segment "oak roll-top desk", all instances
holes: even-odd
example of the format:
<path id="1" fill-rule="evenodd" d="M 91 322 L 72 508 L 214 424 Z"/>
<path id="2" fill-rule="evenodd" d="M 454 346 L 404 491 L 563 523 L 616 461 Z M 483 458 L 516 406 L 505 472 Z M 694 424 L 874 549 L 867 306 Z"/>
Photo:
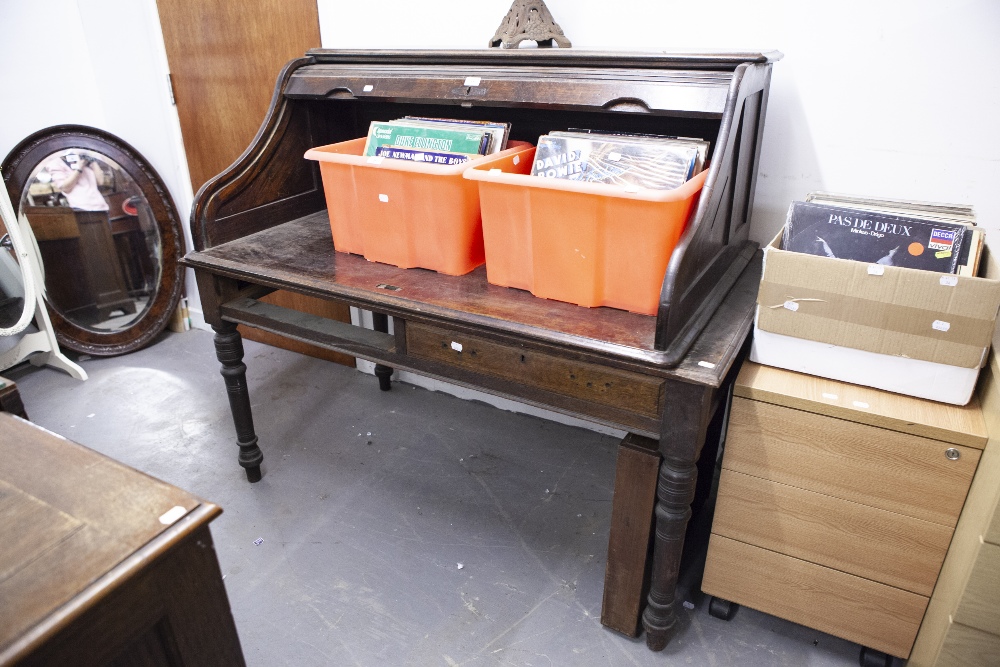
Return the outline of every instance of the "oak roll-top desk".
<path id="1" fill-rule="evenodd" d="M 547 50 L 419 51 L 340 51 L 319 49 L 289 63 L 280 74 L 266 119 L 250 147 L 229 169 L 201 187 L 191 213 L 195 250 L 183 262 L 196 271 L 206 321 L 213 326 L 237 433 L 239 460 L 251 482 L 260 479 L 262 456 L 254 429 L 237 324 L 242 323 L 374 361 L 384 390 L 393 368 L 406 369 L 629 431 L 620 450 L 602 622 L 632 635 L 629 616 L 638 614 L 654 496 L 656 501 L 651 588 L 643 618 L 649 647 L 662 650 L 675 623 L 674 594 L 684 535 L 696 489 L 698 459 L 711 425 L 717 432 L 732 368 L 750 328 L 760 268 L 756 245 L 747 239 L 771 70 L 778 53 L 692 54 L 634 54 Z M 711 141 L 709 174 L 696 209 L 672 257 L 663 282 L 656 317 L 605 308 L 588 308 L 537 298 L 527 292 L 487 284 L 484 266 L 460 278 L 369 262 L 359 256 L 334 252 L 318 167 L 302 157 L 309 148 L 364 136 L 372 120 L 389 120 L 406 115 L 483 119 L 512 123 L 511 139 L 535 143 L 540 134 L 574 127 L 706 138 Z M 264 303 L 258 298 L 275 288 L 342 302 L 375 312 L 374 332 Z M 626 453 L 640 472 L 623 481 Z M 624 620 L 614 621 L 608 608 L 621 608 Z M 386 316 L 394 317 L 394 334 L 387 333 Z"/>

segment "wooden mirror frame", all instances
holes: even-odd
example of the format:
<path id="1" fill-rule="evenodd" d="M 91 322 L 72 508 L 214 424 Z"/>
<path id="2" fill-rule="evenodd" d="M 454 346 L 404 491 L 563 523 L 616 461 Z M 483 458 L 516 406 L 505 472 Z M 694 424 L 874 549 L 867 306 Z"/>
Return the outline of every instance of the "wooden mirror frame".
<path id="1" fill-rule="evenodd" d="M 48 311 L 60 345 L 72 350 L 96 356 L 111 356 L 135 351 L 147 345 L 165 329 L 179 303 L 183 288 L 183 269 L 178 262 L 184 251 L 184 241 L 177 210 L 165 186 L 156 171 L 133 147 L 112 134 L 92 127 L 77 125 L 58 125 L 35 132 L 15 146 L 0 165 L 6 187 L 13 204 L 19 212 L 23 192 L 37 166 L 54 153 L 70 148 L 93 151 L 105 156 L 119 165 L 137 185 L 148 202 L 160 235 L 161 259 L 160 280 L 149 306 L 133 323 L 120 330 L 106 333 L 84 328 L 72 322 L 49 303 Z"/>

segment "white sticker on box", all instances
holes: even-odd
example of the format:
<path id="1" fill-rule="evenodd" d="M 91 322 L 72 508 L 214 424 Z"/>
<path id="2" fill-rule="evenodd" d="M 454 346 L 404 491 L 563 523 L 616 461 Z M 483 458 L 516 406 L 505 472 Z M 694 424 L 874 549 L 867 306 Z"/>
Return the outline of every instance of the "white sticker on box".
<path id="1" fill-rule="evenodd" d="M 379 164 L 383 162 L 385 158 L 381 156 L 372 156 L 368 158 L 367 163 L 372 164 Z"/>
<path id="2" fill-rule="evenodd" d="M 716 366 L 716 364 L 710 362 L 704 361 L 698 361 L 698 366 L 710 369 L 714 369 Z"/>
<path id="3" fill-rule="evenodd" d="M 876 264 L 872 264 L 867 267 L 867 271 L 869 275 L 880 275 L 878 276 L 884 275 L 884 266 Z"/>
<path id="4" fill-rule="evenodd" d="M 188 512 L 183 506 L 175 506 L 163 514 L 159 518 L 159 522 L 164 525 L 171 525 Z"/>
<path id="5" fill-rule="evenodd" d="M 491 168 L 489 171 L 489 173 L 502 173 L 502 170 L 498 168 Z"/>
<path id="6" fill-rule="evenodd" d="M 462 352 L 463 348 L 463 344 L 453 341 L 451 343 L 451 348 L 456 351 L 458 352 Z"/>
<path id="7" fill-rule="evenodd" d="M 481 82 L 481 77 L 467 77 L 464 82 L 464 86 L 472 87 L 479 86 Z"/>
<path id="8" fill-rule="evenodd" d="M 853 405 L 858 408 L 865 409 L 869 409 L 870 405 L 866 402 L 858 401 L 853 401 Z"/>
<path id="9" fill-rule="evenodd" d="M 799 310 L 799 305 L 797 302 L 790 300 L 783 302 L 783 307 L 788 310 L 793 311 L 793 312 Z"/>
<path id="10" fill-rule="evenodd" d="M 519 164 L 520 160 L 520 157 L 516 155 L 513 158 L 513 164 L 515 165 Z"/>
<path id="11" fill-rule="evenodd" d="M 373 91 L 374 87 L 372 84 L 368 84 L 363 87 L 363 92 L 369 92 Z"/>
<path id="12" fill-rule="evenodd" d="M 824 393 L 823 392 L 822 397 L 831 400 L 835 400 L 839 399 L 837 394 L 828 393 Z"/>
<path id="13" fill-rule="evenodd" d="M 932 328 L 935 330 L 945 332 L 949 331 L 951 323 L 939 320 L 935 320 L 932 324 Z"/>
<path id="14" fill-rule="evenodd" d="M 958 280 L 957 276 L 951 275 L 944 275 L 940 277 L 940 284 L 943 286 L 955 286 L 958 284 Z"/>
<path id="15" fill-rule="evenodd" d="M 384 203 L 388 203 L 389 199 L 388 195 L 384 194 L 379 194 L 378 197 L 380 202 Z"/>
<path id="16" fill-rule="evenodd" d="M 621 160 L 622 156 L 620 153 L 616 152 L 612 152 L 607 155 L 608 160 L 616 162 Z"/>

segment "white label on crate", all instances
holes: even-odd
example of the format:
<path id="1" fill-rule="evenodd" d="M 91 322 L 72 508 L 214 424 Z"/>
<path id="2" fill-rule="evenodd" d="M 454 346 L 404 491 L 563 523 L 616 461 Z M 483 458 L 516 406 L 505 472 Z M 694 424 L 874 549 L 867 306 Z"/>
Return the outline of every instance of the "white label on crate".
<path id="1" fill-rule="evenodd" d="M 853 406 L 854 406 L 861 409 L 869 409 L 870 405 L 866 402 L 858 401 L 853 401 Z"/>
<path id="2" fill-rule="evenodd" d="M 797 302 L 790 300 L 783 302 L 783 307 L 788 310 L 795 312 L 799 309 L 799 305 Z"/>
<path id="3" fill-rule="evenodd" d="M 378 197 L 380 202 L 384 203 L 388 203 L 389 199 L 388 195 L 384 194 L 379 194 Z"/>
<path id="4" fill-rule="evenodd" d="M 940 284 L 943 286 L 955 286 L 958 284 L 958 280 L 957 276 L 951 275 L 944 275 L 940 277 Z"/>
<path id="5" fill-rule="evenodd" d="M 372 84 L 368 84 L 363 87 L 363 92 L 369 92 L 373 91 L 374 87 Z"/>
<path id="6" fill-rule="evenodd" d="M 498 168 L 491 168 L 489 171 L 489 173 L 502 173 L 502 170 Z"/>
<path id="7" fill-rule="evenodd" d="M 467 77 L 464 82 L 464 86 L 471 87 L 479 86 L 481 82 L 481 77 Z"/>
<path id="8" fill-rule="evenodd" d="M 880 275 L 878 276 L 884 275 L 884 266 L 876 264 L 872 264 L 867 267 L 867 271 L 869 275 Z"/>
<path id="9" fill-rule="evenodd" d="M 515 165 L 519 164 L 520 160 L 520 157 L 516 155 L 513 158 L 513 164 Z"/>
<path id="10" fill-rule="evenodd" d="M 367 163 L 372 164 L 381 164 L 385 158 L 381 156 L 372 156 L 368 158 Z"/>
<path id="11" fill-rule="evenodd" d="M 616 162 L 621 160 L 622 156 L 620 153 L 616 152 L 612 152 L 607 155 L 608 160 Z"/>
<path id="12" fill-rule="evenodd" d="M 823 392 L 822 397 L 831 400 L 835 400 L 839 399 L 837 394 L 828 393 L 824 393 Z"/>
<path id="13" fill-rule="evenodd" d="M 159 522 L 164 525 L 171 525 L 188 512 L 183 506 L 175 506 L 163 514 L 159 518 Z"/>
<path id="14" fill-rule="evenodd" d="M 456 351 L 461 353 L 463 349 L 463 345 L 457 342 L 453 341 L 451 343 L 451 348 Z"/>
<path id="15" fill-rule="evenodd" d="M 714 369 L 716 365 L 716 364 L 710 362 L 704 361 L 698 361 L 698 366 L 710 369 Z"/>
<path id="16" fill-rule="evenodd" d="M 945 332 L 949 331 L 951 323 L 939 320 L 935 320 L 932 324 L 932 328 L 935 330 Z"/>

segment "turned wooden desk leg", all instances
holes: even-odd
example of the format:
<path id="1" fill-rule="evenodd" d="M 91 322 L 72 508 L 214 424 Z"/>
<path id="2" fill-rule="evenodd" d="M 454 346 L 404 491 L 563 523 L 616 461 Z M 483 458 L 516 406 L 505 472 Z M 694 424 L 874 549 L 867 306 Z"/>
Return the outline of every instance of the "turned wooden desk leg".
<path id="1" fill-rule="evenodd" d="M 240 450 L 238 458 L 239 465 L 245 468 L 248 481 L 252 483 L 261 480 L 261 465 L 263 458 L 254 429 L 249 393 L 246 378 L 246 366 L 242 361 L 244 354 L 242 339 L 234 323 L 224 322 L 220 325 L 213 325 L 216 334 L 214 339 L 218 361 L 222 364 L 221 373 L 225 381 Z"/>
<path id="2" fill-rule="evenodd" d="M 374 368 L 374 372 L 378 379 L 380 391 L 388 391 L 391 389 L 391 376 L 393 372 L 393 368 L 377 363 Z M 388 333 L 388 316 L 381 313 L 372 312 L 373 330 L 384 333 Z"/>
<path id="3" fill-rule="evenodd" d="M 687 524 L 691 516 L 698 475 L 697 462 L 709 423 L 713 390 L 692 385 L 676 385 L 667 392 L 661 432 L 660 449 L 663 459 L 660 465 L 656 507 L 651 586 L 642 620 L 646 633 L 647 646 L 654 651 L 664 650 L 677 623 L 676 590 Z"/>

